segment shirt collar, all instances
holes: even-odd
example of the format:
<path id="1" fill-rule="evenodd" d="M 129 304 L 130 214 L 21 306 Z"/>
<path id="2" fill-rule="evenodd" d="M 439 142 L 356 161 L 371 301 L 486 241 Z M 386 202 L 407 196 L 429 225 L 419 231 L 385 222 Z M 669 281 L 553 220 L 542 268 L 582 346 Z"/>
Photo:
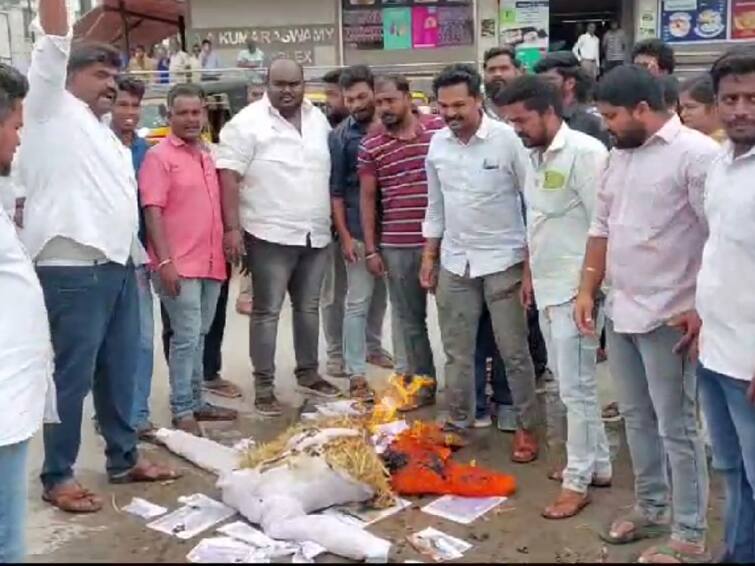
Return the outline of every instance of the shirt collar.
<path id="1" fill-rule="evenodd" d="M 544 153 L 549 153 L 556 152 L 562 150 L 565 146 L 566 142 L 566 138 L 570 130 L 570 129 L 566 122 L 562 120 L 562 124 L 551 143 L 547 148 Z"/>
<path id="2" fill-rule="evenodd" d="M 487 139 L 490 133 L 492 118 L 490 118 L 484 110 L 481 113 L 481 121 L 476 131 L 470 139 L 470 143 L 475 137 L 483 141 Z M 461 142 L 449 127 L 446 127 L 443 131 L 448 139 L 452 139 Z"/>
<path id="3" fill-rule="evenodd" d="M 171 133 L 167 137 L 168 142 L 172 145 L 177 148 L 181 147 L 185 147 L 189 149 L 193 149 L 186 142 L 175 135 Z M 204 153 L 207 148 L 205 142 L 200 139 L 196 147 L 199 149 L 200 153 Z"/>
<path id="4" fill-rule="evenodd" d="M 393 134 L 390 130 L 389 131 L 381 121 L 376 128 L 375 133 L 385 135 L 394 139 L 400 139 L 403 141 L 408 141 L 419 138 L 426 130 L 426 128 L 421 115 L 413 114 L 415 118 L 415 125 L 413 134 L 414 134 L 412 138 L 399 138 Z"/>
<path id="5" fill-rule="evenodd" d="M 726 164 L 730 165 L 736 162 L 755 158 L 755 145 L 747 152 L 735 158 L 734 155 L 734 145 L 731 141 L 727 140 L 723 145 Z"/>
<path id="6" fill-rule="evenodd" d="M 677 136 L 681 130 L 682 124 L 678 115 L 675 112 L 672 117 L 654 134 L 646 141 L 644 145 L 651 143 L 651 141 L 657 138 L 667 143 L 671 143 Z"/>

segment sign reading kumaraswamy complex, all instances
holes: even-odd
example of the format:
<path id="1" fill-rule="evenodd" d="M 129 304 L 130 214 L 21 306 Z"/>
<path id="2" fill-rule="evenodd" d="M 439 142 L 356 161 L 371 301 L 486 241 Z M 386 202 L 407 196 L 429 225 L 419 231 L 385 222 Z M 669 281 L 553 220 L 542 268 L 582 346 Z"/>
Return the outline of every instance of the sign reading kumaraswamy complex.
<path id="1" fill-rule="evenodd" d="M 305 65 L 315 65 L 316 47 L 336 47 L 338 40 L 338 35 L 335 26 L 330 24 L 309 24 L 307 25 L 298 25 L 266 27 L 230 28 L 218 28 L 196 29 L 192 30 L 192 40 L 197 43 L 205 39 L 211 40 L 216 48 L 224 50 L 233 49 L 244 49 L 248 36 L 252 37 L 268 59 L 282 56 L 291 58 Z"/>

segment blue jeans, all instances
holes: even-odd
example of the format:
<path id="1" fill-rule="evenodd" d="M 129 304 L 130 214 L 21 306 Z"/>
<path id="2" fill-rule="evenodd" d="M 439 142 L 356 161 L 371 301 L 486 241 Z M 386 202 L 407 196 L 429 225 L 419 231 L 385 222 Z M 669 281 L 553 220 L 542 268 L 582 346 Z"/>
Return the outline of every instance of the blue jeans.
<path id="1" fill-rule="evenodd" d="M 648 519 L 654 521 L 666 521 L 672 516 L 672 535 L 678 540 L 695 543 L 704 542 L 707 528 L 706 516 L 708 503 L 709 483 L 704 445 L 698 432 L 697 419 L 697 379 L 694 366 L 685 355 L 674 354 L 672 350 L 683 334 L 665 325 L 650 332 L 639 334 L 616 333 L 612 321 L 608 319 L 606 324 L 610 371 L 615 383 L 620 409 L 625 421 L 626 434 L 635 480 L 636 508 Z M 670 483 L 666 464 L 670 469 Z"/>
<path id="2" fill-rule="evenodd" d="M 346 263 L 347 288 L 345 302 L 345 312 L 343 322 L 343 355 L 347 374 L 354 376 L 366 376 L 367 368 L 366 358 L 368 350 L 372 346 L 370 353 L 379 353 L 381 349 L 381 335 L 387 300 L 387 290 L 385 280 L 373 277 L 367 269 L 364 257 L 364 244 L 356 241 L 358 260 L 353 263 Z M 400 339 L 400 330 L 397 317 L 392 316 L 392 334 L 394 338 L 394 354 L 398 371 L 406 366 L 403 343 Z M 336 253 L 341 254 L 340 245 Z M 369 343 L 371 333 L 373 345 Z"/>
<path id="3" fill-rule="evenodd" d="M 25 532 L 27 497 L 27 456 L 30 440 L 19 443 L 0 447 L 0 476 L 3 480 L 0 486 L 0 563 L 14 563 L 23 562 L 25 555 Z"/>
<path id="4" fill-rule="evenodd" d="M 703 410 L 707 422 L 712 444 L 714 467 L 721 472 L 726 488 L 725 528 L 726 562 L 745 563 L 755 563 L 755 452 L 755 408 L 747 401 L 746 392 L 749 382 L 728 377 L 699 366 L 698 374 Z"/>
<path id="5" fill-rule="evenodd" d="M 139 349 L 135 382 L 134 404 L 131 421 L 132 425 L 137 431 L 149 424 L 150 416 L 149 401 L 151 390 L 153 367 L 154 329 L 153 306 L 153 296 L 150 282 L 151 276 L 148 265 L 136 267 L 137 290 L 138 294 L 139 326 Z"/>
<path id="6" fill-rule="evenodd" d="M 513 403 L 505 371 L 505 367 L 496 343 L 488 308 L 484 304 L 479 323 L 475 353 L 476 412 L 476 418 L 483 418 L 488 415 L 488 401 L 486 393 L 487 377 L 486 367 L 488 358 L 492 358 L 492 374 L 491 378 L 493 391 L 492 401 L 499 406 L 511 406 Z"/>
<path id="7" fill-rule="evenodd" d="M 166 295 L 157 276 L 154 280 L 155 288 L 169 316 L 172 332 L 168 362 L 171 389 L 170 402 L 173 418 L 177 419 L 190 416 L 202 407 L 203 357 L 205 338 L 213 322 L 222 285 L 222 281 L 207 279 L 180 279 L 180 294 L 174 298 Z"/>
<path id="8" fill-rule="evenodd" d="M 91 390 L 100 428 L 106 443 L 106 468 L 111 477 L 130 470 L 137 462 L 137 437 L 131 422 L 139 344 L 138 293 L 133 265 L 124 266 L 113 263 L 84 267 L 37 267 L 37 273 L 43 289 L 49 318 L 55 358 L 55 380 L 60 423 L 44 425 L 45 459 L 40 477 L 46 490 L 73 478 L 73 468 L 80 449 L 83 402 Z"/>

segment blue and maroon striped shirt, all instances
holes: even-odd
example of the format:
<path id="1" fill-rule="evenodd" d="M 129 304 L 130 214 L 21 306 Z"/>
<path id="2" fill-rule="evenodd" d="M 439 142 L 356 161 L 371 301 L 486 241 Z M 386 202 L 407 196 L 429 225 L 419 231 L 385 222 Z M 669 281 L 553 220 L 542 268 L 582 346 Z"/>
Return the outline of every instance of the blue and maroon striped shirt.
<path id="1" fill-rule="evenodd" d="M 362 142 L 359 153 L 358 166 L 360 176 L 372 176 L 376 178 L 381 197 L 382 212 L 381 225 L 381 245 L 385 247 L 404 248 L 419 247 L 423 245 L 422 226 L 427 206 L 427 184 L 425 161 L 432 136 L 446 126 L 440 118 L 434 116 L 420 115 L 418 119 L 415 135 L 412 139 L 398 139 L 382 127 L 373 134 L 368 134 Z"/>

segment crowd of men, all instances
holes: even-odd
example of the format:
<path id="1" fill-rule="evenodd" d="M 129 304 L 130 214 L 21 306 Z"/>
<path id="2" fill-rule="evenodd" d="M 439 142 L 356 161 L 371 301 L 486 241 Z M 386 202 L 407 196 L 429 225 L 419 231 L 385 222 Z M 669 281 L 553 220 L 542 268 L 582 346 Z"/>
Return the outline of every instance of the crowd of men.
<path id="1" fill-rule="evenodd" d="M 407 79 L 399 75 L 375 76 L 361 64 L 329 75 L 331 101 L 327 116 L 306 99 L 303 69 L 290 59 L 272 61 L 264 93 L 227 123 L 214 150 L 201 140 L 207 117 L 203 88 L 195 84 L 176 84 L 167 96 L 171 134 L 151 149 L 136 133 L 144 82 L 120 74 L 119 52 L 103 44 L 71 44 L 64 0 L 41 0 L 39 37 L 27 80 L 10 66 L 0 66 L 0 165 L 24 190 L 13 215 L 0 214 L 0 470 L 7 484 L 0 492 L 0 561 L 22 560 L 29 442 L 44 420 L 44 458 L 41 476 L 44 500 L 64 511 L 84 514 L 102 509 L 102 499 L 75 480 L 85 396 L 92 392 L 110 483 L 173 481 L 179 474 L 140 456 L 137 441 L 155 438 L 149 412 L 153 359 L 153 290 L 163 310 L 173 427 L 201 436 L 201 421 L 236 419 L 236 412 L 209 404 L 202 394 L 208 388 L 238 397 L 238 388 L 219 378 L 219 340 L 208 340 L 226 310 L 228 277 L 236 264 L 252 276 L 249 341 L 257 412 L 270 418 L 283 414 L 275 390 L 278 323 L 286 294 L 291 298 L 297 386 L 307 395 L 334 399 L 342 392 L 319 372 L 318 347 L 322 309 L 330 377 L 347 377 L 349 397 L 367 402 L 375 398 L 367 378 L 367 363 L 435 382 L 436 368 L 427 328 L 428 301 L 435 296 L 444 351 L 449 427 L 489 427 L 493 405 L 500 429 L 514 432 L 511 461 L 527 465 L 540 455 L 537 390 L 543 380 L 558 392 L 566 414 L 566 464 L 547 476 L 563 485 L 558 496 L 541 514 L 553 521 L 574 516 L 590 503 L 589 489 L 610 487 L 613 473 L 597 392 L 596 372 L 603 328 L 635 479 L 636 506 L 607 525 L 600 537 L 611 545 L 668 536 L 641 554 L 641 563 L 704 562 L 712 558 L 706 541 L 709 481 L 698 407 L 698 387 L 714 460 L 726 487 L 724 560 L 755 561 L 755 298 L 755 194 L 747 174 L 755 174 L 755 48 L 744 46 L 722 56 L 707 75 L 676 85 L 672 50 L 658 39 L 635 45 L 632 64 L 614 66 L 597 84 L 572 52 L 549 53 L 529 75 L 508 47 L 493 48 L 485 55 L 483 75 L 469 65 L 451 64 L 432 81 L 438 115 L 417 112 Z M 390 297 L 393 356 L 382 346 L 382 328 Z M 434 384 L 407 409 L 435 403 Z M 492 401 L 486 399 L 487 360 L 492 358 Z"/>

